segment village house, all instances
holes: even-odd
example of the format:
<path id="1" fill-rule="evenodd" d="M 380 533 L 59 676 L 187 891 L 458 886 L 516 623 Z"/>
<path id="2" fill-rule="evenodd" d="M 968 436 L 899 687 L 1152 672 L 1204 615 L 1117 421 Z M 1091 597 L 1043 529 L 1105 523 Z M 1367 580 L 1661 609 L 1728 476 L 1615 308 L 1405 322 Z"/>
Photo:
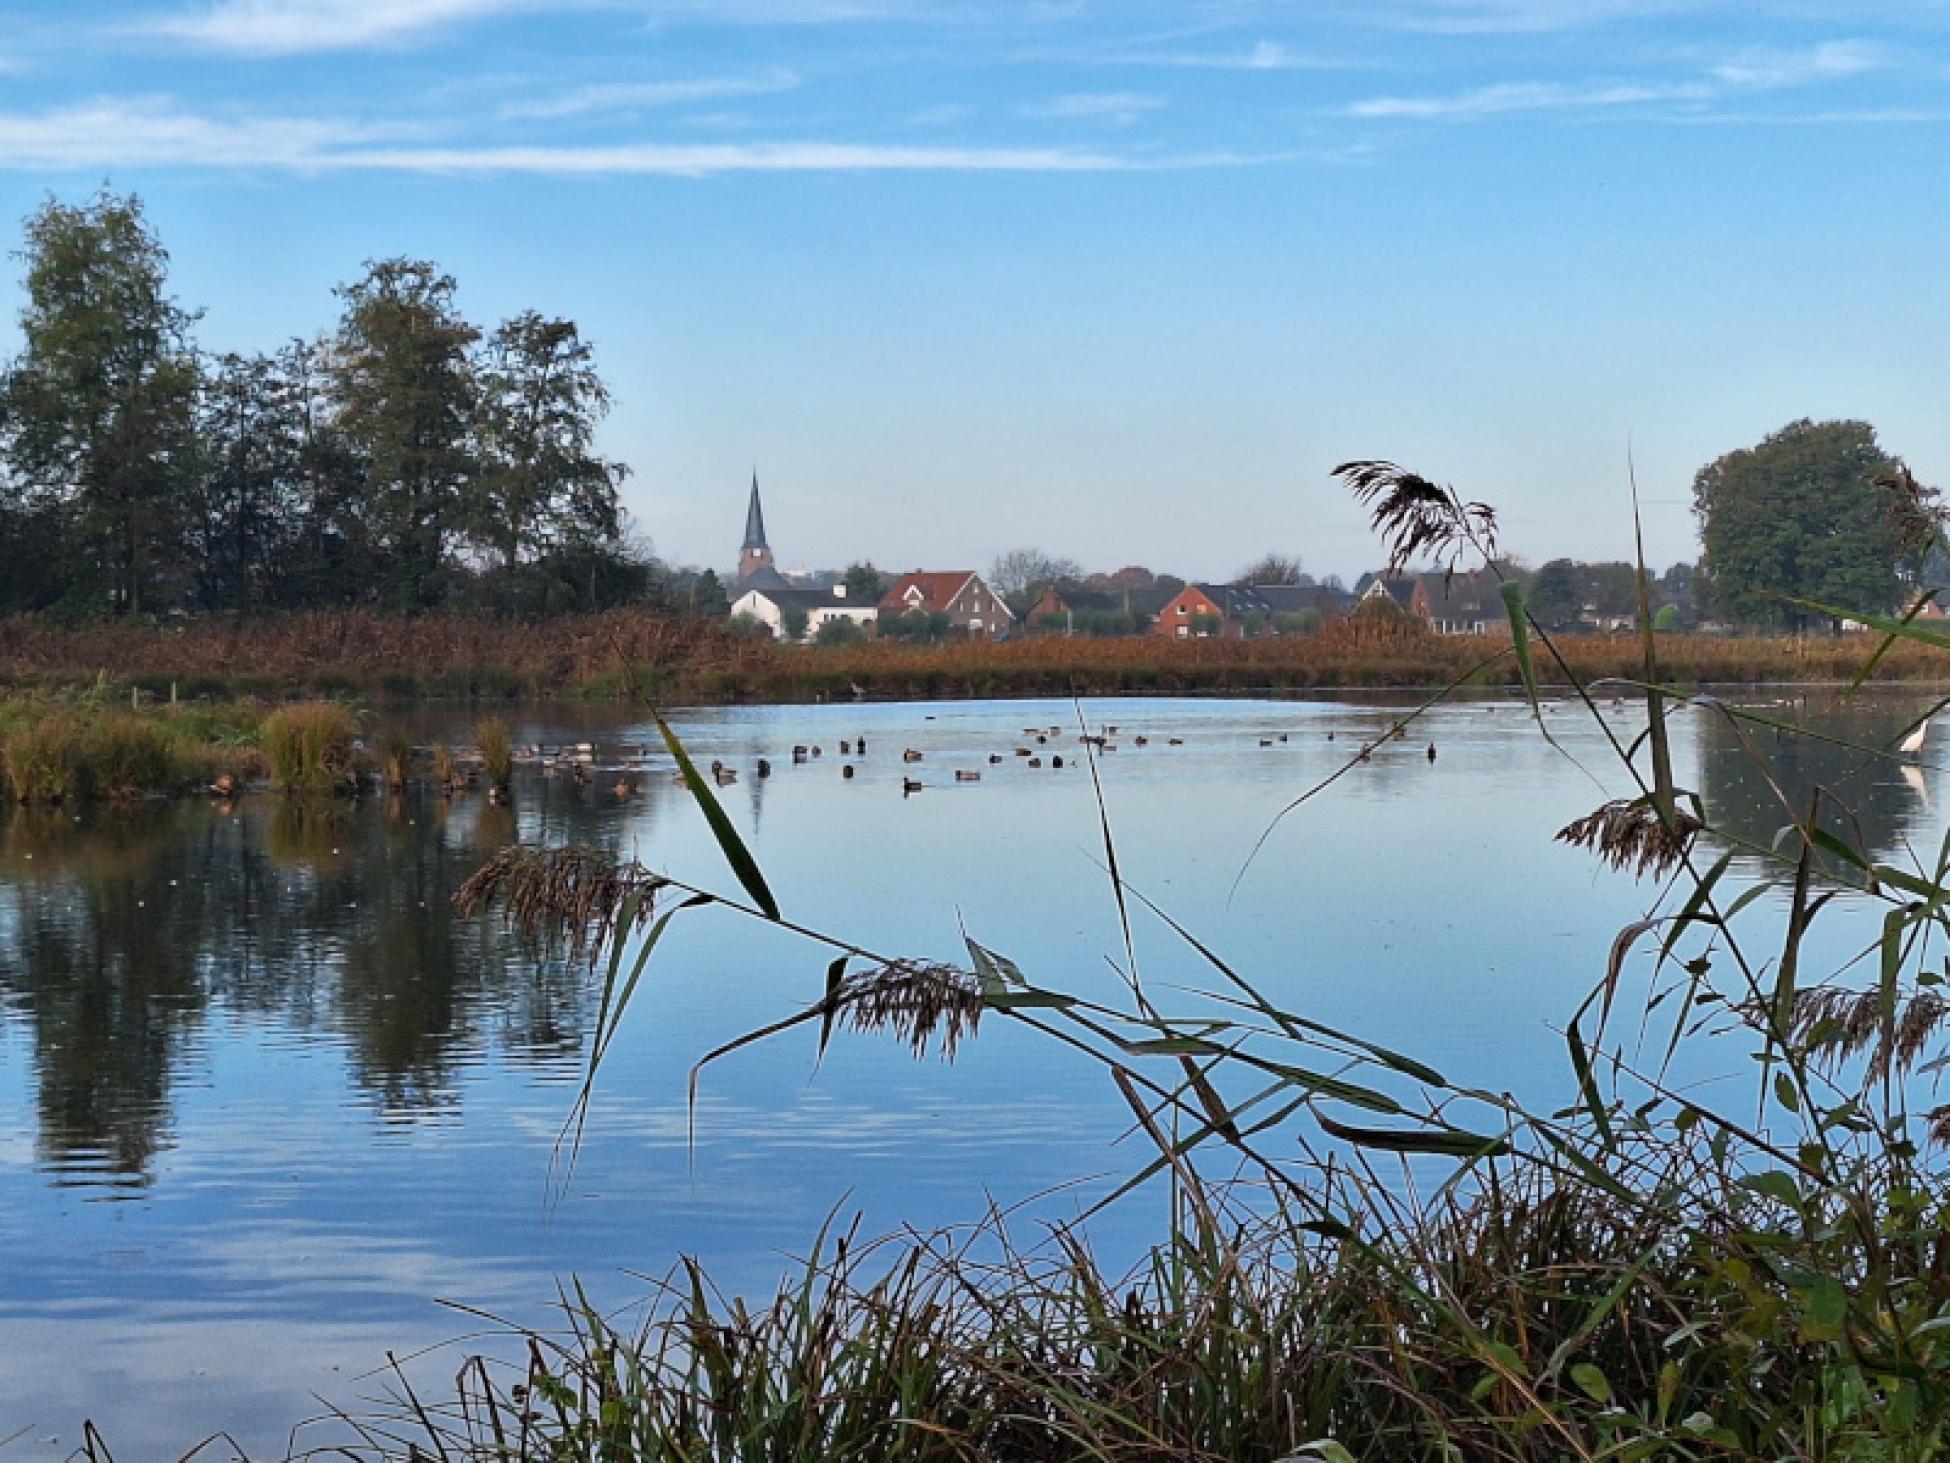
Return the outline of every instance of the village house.
<path id="1" fill-rule="evenodd" d="M 1376 576 L 1361 595 L 1362 601 L 1387 601 L 1423 621 L 1439 635 L 1487 635 L 1508 623 L 1497 579 L 1483 570 L 1452 574 L 1428 573 L 1399 576 Z"/>
<path id="2" fill-rule="evenodd" d="M 1244 636 L 1255 623 L 1272 629 L 1278 617 L 1311 610 L 1323 621 L 1345 613 L 1353 601 L 1344 591 L 1321 585 L 1245 585 L 1202 583 L 1188 585 L 1163 606 L 1149 632 L 1178 639 L 1202 635 Z"/>
<path id="3" fill-rule="evenodd" d="M 878 610 L 883 616 L 910 612 L 945 615 L 951 627 L 971 633 L 992 635 L 1008 632 L 1014 625 L 1016 617 L 975 571 L 913 571 L 903 575 L 880 600 Z"/>
<path id="4" fill-rule="evenodd" d="M 877 619 L 877 607 L 870 602 L 848 598 L 845 585 L 809 587 L 759 585 L 747 589 L 731 602 L 731 616 L 748 615 L 763 624 L 776 636 L 783 636 L 786 614 L 794 609 L 806 614 L 805 635 L 815 635 L 823 624 L 835 619 L 852 620 L 870 633 Z"/>

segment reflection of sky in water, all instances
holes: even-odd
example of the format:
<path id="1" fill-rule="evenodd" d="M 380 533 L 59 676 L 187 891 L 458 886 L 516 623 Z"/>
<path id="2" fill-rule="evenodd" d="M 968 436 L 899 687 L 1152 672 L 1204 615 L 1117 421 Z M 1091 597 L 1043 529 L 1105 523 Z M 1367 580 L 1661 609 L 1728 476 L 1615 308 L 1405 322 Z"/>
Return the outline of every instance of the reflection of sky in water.
<path id="1" fill-rule="evenodd" d="M 122 1456 L 158 1456 L 224 1424 L 269 1445 L 322 1394 L 345 1402 L 374 1386 L 351 1380 L 383 1358 L 469 1329 L 437 1297 L 538 1320 L 557 1276 L 577 1271 L 604 1297 L 627 1298 L 681 1254 L 699 1254 L 727 1284 L 765 1291 L 835 1205 L 866 1210 L 868 1228 L 955 1222 L 1081 1176 L 1124 1174 L 1143 1162 L 1114 1095 L 1092 1067 L 993 1020 L 953 1068 L 911 1062 L 893 1042 L 841 1033 L 815 1075 L 809 1031 L 742 1053 L 705 1074 L 694 1147 L 683 1102 L 689 1063 L 709 1046 L 815 998 L 826 957 L 775 932 L 710 910 L 680 918 L 657 956 L 604 1075 L 579 1162 L 551 1204 L 551 1151 L 573 1095 L 593 1005 L 580 974 L 532 963 L 494 928 L 445 920 L 446 895 L 505 838 L 590 841 L 714 887 L 731 888 L 694 808 L 656 771 L 633 800 L 529 777 L 511 814 L 474 800 L 309 810 L 254 797 L 229 814 L 198 804 L 87 818 L 11 816 L 0 825 L 0 1311 L 10 1362 L 0 1370 L 0 1428 L 64 1441 L 20 1456 L 64 1455 L 84 1414 L 104 1423 Z M 1089 717 L 1121 726 L 1103 775 L 1126 874 L 1294 1010 L 1410 1051 L 1461 1081 L 1546 1102 L 1562 1096 L 1560 1023 L 1602 971 L 1610 937 L 1653 896 L 1550 838 L 1602 797 L 1578 765 L 1548 748 L 1513 702 L 1455 704 L 1291 817 L 1233 893 L 1242 860 L 1274 807 L 1330 769 L 1386 717 L 1380 703 L 1100 702 Z M 1043 985 L 1113 996 L 1117 919 L 1097 868 L 1095 806 L 1070 733 L 1049 742 L 1072 766 L 1031 770 L 1011 754 L 1029 726 L 1074 725 L 1074 710 L 1057 702 L 703 711 L 679 723 L 700 761 L 722 758 L 742 774 L 722 800 L 755 845 L 788 914 L 892 953 L 958 958 L 957 918 Z M 1912 841 L 1932 862 L 1950 798 L 1841 748 L 1783 742 L 1751 733 L 1801 790 L 1819 781 L 1850 805 L 1880 857 Z M 1736 739 L 1715 717 L 1686 711 L 1675 722 L 1681 775 L 1741 837 L 1764 847 L 1784 817 Z M 1920 703 L 1875 695 L 1855 706 L 1771 707 L 1857 741 L 1887 739 Z M 628 750 L 645 736 L 602 710 L 517 717 L 518 740 L 589 737 Z M 1691 1055 L 1675 1077 L 1750 1107 L 1750 1063 L 1728 1049 Z M 1213 983 L 1155 924 L 1140 922 L 1142 971 L 1153 988 Z M 1874 936 L 1875 912 L 1853 905 L 1815 926 L 1808 969 L 1845 958 Z M 1626 790 L 1590 723 L 1563 707 L 1547 718 L 1567 751 L 1616 795 Z M 1156 1217 L 1142 1199 L 1101 1217 L 1099 1245 L 1126 1254 Z M 865 733 L 872 748 L 856 780 L 841 779 L 838 742 Z M 1088 1186 L 1031 1210 L 1053 1219 L 1087 1202 Z M 821 744 L 822 758 L 792 766 L 793 743 Z M 919 774 L 928 790 L 903 800 L 900 777 Z M 1628 740 L 1639 714 L 1606 712 Z M 1742 918 L 1764 928 L 1779 895 Z"/>

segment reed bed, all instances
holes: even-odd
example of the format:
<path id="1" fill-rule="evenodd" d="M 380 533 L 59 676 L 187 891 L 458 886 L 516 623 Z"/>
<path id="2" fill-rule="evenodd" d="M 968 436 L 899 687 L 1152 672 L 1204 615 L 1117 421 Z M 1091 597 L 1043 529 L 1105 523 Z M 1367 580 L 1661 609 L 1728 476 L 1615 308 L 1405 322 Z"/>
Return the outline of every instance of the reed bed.
<path id="1" fill-rule="evenodd" d="M 1027 636 L 1004 642 L 975 639 L 924 645 L 877 639 L 849 645 L 786 645 L 735 632 L 715 622 L 632 610 L 525 624 L 447 615 L 401 618 L 361 612 L 307 614 L 243 625 L 58 627 L 26 617 L 0 621 L 0 686 L 84 687 L 104 671 L 119 691 L 137 690 L 158 700 L 288 696 L 499 701 L 546 697 L 620 698 L 645 690 L 667 702 L 842 700 L 857 693 L 881 699 L 1056 694 L 1160 693 L 1517 683 L 1518 669 L 1492 638 L 1439 636 L 1411 624 L 1379 629 L 1357 619 L 1331 623 L 1315 634 L 1236 640 Z M 1832 682 L 1849 680 L 1867 657 L 1865 636 L 1754 637 L 1660 636 L 1660 661 L 1679 684 Z M 1538 681 L 1559 686 L 1637 673 L 1643 659 L 1635 636 L 1561 637 L 1561 660 L 1539 658 Z M 1900 644 L 1872 668 L 1879 680 L 1943 680 L 1945 665 L 1918 645 Z"/>
<path id="2" fill-rule="evenodd" d="M 348 786 L 354 774 L 353 747 L 357 732 L 357 720 L 349 708 L 335 703 L 311 702 L 277 708 L 265 717 L 261 729 L 262 744 L 276 786 L 289 791 L 316 792 Z"/>
<path id="3" fill-rule="evenodd" d="M 0 787 L 13 802 L 56 804 L 176 792 L 230 771 L 249 771 L 255 759 L 244 745 L 212 738 L 207 730 L 173 716 L 141 715 L 83 704 L 7 703 L 0 718 Z"/>

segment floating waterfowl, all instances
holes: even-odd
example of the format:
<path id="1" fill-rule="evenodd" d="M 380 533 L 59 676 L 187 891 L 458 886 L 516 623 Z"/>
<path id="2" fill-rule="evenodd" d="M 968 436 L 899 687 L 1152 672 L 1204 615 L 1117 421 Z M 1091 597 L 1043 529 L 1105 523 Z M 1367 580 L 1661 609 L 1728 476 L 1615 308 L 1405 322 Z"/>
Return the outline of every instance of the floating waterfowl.
<path id="1" fill-rule="evenodd" d="M 847 740 L 842 739 L 839 744 L 839 751 L 842 756 L 850 755 L 851 751 L 851 745 Z"/>
<path id="2" fill-rule="evenodd" d="M 851 780 L 855 774 L 855 770 L 854 766 L 850 764 L 843 765 L 842 773 L 843 779 Z"/>
<path id="3" fill-rule="evenodd" d="M 903 762 L 912 763 L 923 760 L 923 754 L 919 749 L 908 748 L 903 750 Z"/>
<path id="4" fill-rule="evenodd" d="M 807 761 L 807 748 L 803 745 L 795 745 L 792 749 L 792 760 L 795 764 Z"/>
<path id="5" fill-rule="evenodd" d="M 863 736 L 859 736 L 855 742 L 855 749 L 858 754 L 864 756 L 867 751 L 867 739 Z"/>
<path id="6" fill-rule="evenodd" d="M 1024 747 L 1018 747 L 1014 749 L 1014 755 L 1021 758 L 1027 758 L 1032 756 L 1031 749 Z"/>
<path id="7" fill-rule="evenodd" d="M 955 773 L 955 779 L 959 782 L 977 782 L 981 780 L 982 774 L 978 771 L 958 769 Z"/>
<path id="8" fill-rule="evenodd" d="M 1435 762 L 1437 757 L 1437 753 L 1435 745 L 1432 742 L 1428 745 L 1426 754 L 1427 760 L 1431 763 Z"/>
<path id="9" fill-rule="evenodd" d="M 989 755 L 988 760 L 991 765 L 999 764 L 1005 760 L 1001 755 L 993 753 Z"/>
<path id="10" fill-rule="evenodd" d="M 1051 767 L 1054 769 L 1060 769 L 1064 766 L 1063 759 L 1060 755 L 1054 755 L 1051 760 Z"/>
<path id="11" fill-rule="evenodd" d="M 918 780 L 910 778 L 903 777 L 902 782 L 903 797 L 908 796 L 923 790 L 924 784 Z"/>
<path id="12" fill-rule="evenodd" d="M 1183 746 L 1183 738 L 1173 737 L 1168 739 L 1168 746 Z"/>
<path id="13" fill-rule="evenodd" d="M 756 765 L 756 775 L 761 778 L 769 777 L 772 769 L 769 761 L 764 758 L 758 758 Z"/>
<path id="14" fill-rule="evenodd" d="M 1030 768 L 1040 768 L 1043 766 L 1041 757 L 1030 757 L 1026 765 Z"/>

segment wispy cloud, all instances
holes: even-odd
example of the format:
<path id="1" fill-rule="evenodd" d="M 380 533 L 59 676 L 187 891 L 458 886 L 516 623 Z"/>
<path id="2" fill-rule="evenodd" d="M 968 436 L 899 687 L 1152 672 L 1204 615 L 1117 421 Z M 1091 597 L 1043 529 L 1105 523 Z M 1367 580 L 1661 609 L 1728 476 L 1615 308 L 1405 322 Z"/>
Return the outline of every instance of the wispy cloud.
<path id="1" fill-rule="evenodd" d="M 1513 113 L 1576 109 L 1599 109 L 1681 100 L 1704 100 L 1711 90 L 1700 86 L 1664 88 L 1625 84 L 1583 86 L 1522 82 L 1495 84 L 1451 95 L 1430 97 L 1379 97 L 1356 102 L 1348 108 L 1349 115 L 1366 119 L 1422 120 L 1473 120 Z"/>
<path id="2" fill-rule="evenodd" d="M 1421 97 L 1382 96 L 1356 102 L 1347 109 L 1349 116 L 1366 119 L 1434 121 L 1467 121 L 1523 112 L 1612 110 L 1678 103 L 1699 107 L 1741 94 L 1806 87 L 1862 75 L 1886 64 L 1880 49 L 1861 41 L 1833 41 L 1803 49 L 1749 52 L 1691 78 L 1668 81 L 1599 81 L 1580 83 L 1504 82 L 1452 94 Z"/>
<path id="3" fill-rule="evenodd" d="M 354 49 L 408 40 L 454 24 L 537 5 L 538 0 L 213 0 L 158 20 L 147 29 L 211 49 L 262 56 Z"/>
<path id="4" fill-rule="evenodd" d="M 1711 75 L 1730 86 L 1771 89 L 1798 86 L 1860 75 L 1880 68 L 1887 62 L 1881 47 L 1862 40 L 1838 40 L 1799 50 L 1760 50 L 1746 52 L 1732 60 L 1712 68 Z"/>
<path id="5" fill-rule="evenodd" d="M 642 82 L 600 83 L 583 86 L 557 96 L 507 104 L 500 114 L 507 119 L 542 119 L 693 104 L 697 102 L 782 92 L 798 87 L 801 78 L 789 71 L 777 70 L 762 75 L 742 77 L 704 77 Z"/>
<path id="6" fill-rule="evenodd" d="M 458 174 L 714 176 L 728 173 L 923 172 L 1102 173 L 1242 166 L 1262 160 L 1220 152 L 1178 155 L 1138 154 L 1079 148 L 887 145 L 815 140 L 741 143 L 491 146 L 430 142 L 425 129 L 296 117 L 214 117 L 189 111 L 167 98 L 108 99 L 35 113 L 0 113 L 0 170 L 38 172 L 136 169 L 163 166 L 209 169 L 269 169 L 312 173 L 355 170 Z"/>
<path id="7" fill-rule="evenodd" d="M 1130 126 L 1146 113 L 1166 106 L 1166 99 L 1159 96 L 1128 92 L 1067 94 L 1021 108 L 1022 115 L 1039 119 L 1062 120 L 1102 120 Z"/>
<path id="8" fill-rule="evenodd" d="M 1552 33 L 1656 18 L 1682 12 L 1712 8 L 1712 0 L 1395 0 L 1375 13 L 1403 28 L 1453 35 L 1512 35 Z"/>
<path id="9" fill-rule="evenodd" d="M 215 117 L 188 112 L 166 97 L 94 100 L 31 114 L 0 113 L 0 168 L 16 171 L 54 171 L 186 164 L 215 168 L 259 167 L 306 168 L 341 149 L 411 138 L 412 130 L 320 119 L 254 116 L 242 118 Z"/>

